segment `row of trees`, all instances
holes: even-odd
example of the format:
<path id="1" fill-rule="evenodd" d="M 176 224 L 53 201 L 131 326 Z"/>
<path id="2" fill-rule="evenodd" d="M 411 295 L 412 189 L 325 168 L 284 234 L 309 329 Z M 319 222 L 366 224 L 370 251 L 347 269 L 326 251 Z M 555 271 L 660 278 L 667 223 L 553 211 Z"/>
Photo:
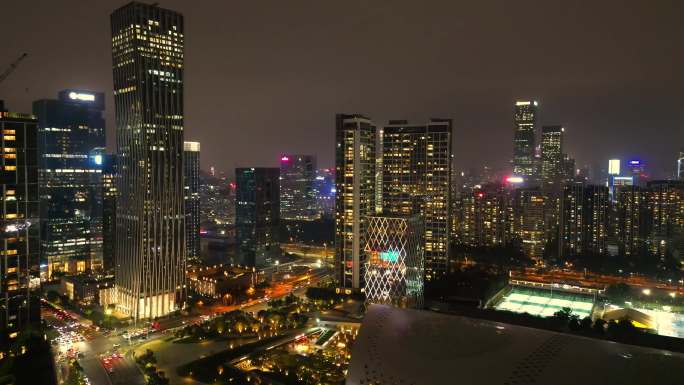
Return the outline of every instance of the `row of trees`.
<path id="1" fill-rule="evenodd" d="M 157 362 L 156 358 L 153 351 L 147 348 L 146 352 L 136 358 L 136 362 L 142 369 L 144 373 L 147 385 L 169 385 L 169 379 L 165 375 L 164 371 L 159 371 L 156 366 Z"/>

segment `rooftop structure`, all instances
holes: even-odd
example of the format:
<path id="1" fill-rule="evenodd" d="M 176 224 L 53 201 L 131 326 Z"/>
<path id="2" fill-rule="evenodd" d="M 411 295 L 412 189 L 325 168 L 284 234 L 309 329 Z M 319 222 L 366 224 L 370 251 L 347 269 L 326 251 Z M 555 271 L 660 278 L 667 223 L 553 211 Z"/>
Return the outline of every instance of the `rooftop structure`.
<path id="1" fill-rule="evenodd" d="M 384 305 L 372 305 L 367 312 L 352 350 L 352 357 L 346 381 L 346 385 L 389 384 L 457 384 L 461 385 L 544 384 L 564 385 L 587 384 L 616 384 L 673 383 L 674 377 L 684 369 L 684 354 L 634 346 L 494 322 L 417 310 L 396 308 Z"/>

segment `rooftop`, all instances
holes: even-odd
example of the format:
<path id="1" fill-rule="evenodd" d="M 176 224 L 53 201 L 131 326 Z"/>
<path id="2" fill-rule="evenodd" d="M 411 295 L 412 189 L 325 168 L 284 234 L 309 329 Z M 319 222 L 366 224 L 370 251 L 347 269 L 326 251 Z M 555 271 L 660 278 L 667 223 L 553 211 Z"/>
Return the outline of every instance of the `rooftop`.
<path id="1" fill-rule="evenodd" d="M 382 305 L 372 305 L 367 313 L 352 351 L 352 357 L 346 385 L 367 385 L 371 383 L 416 385 L 421 384 L 497 385 L 532 384 L 574 385 L 579 384 L 618 384 L 673 383 L 672 373 L 681 373 L 684 369 L 684 354 L 627 345 L 601 340 L 458 316 L 446 315 L 434 312 L 394 308 Z"/>

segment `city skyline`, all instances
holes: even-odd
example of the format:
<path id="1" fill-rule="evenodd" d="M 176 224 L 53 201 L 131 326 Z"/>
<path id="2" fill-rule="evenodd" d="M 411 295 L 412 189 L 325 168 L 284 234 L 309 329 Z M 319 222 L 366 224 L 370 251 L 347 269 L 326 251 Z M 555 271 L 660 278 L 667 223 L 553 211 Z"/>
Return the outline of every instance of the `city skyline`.
<path id="1" fill-rule="evenodd" d="M 451 5 L 440 4 L 424 9 L 399 2 L 393 6 L 345 4 L 349 12 L 340 12 L 341 4 L 265 9 L 243 4 L 224 13 L 220 3 L 204 3 L 196 8 L 175 0 L 161 4 L 202 22 L 188 26 L 197 40 L 189 47 L 187 77 L 193 81 L 187 91 L 187 139 L 205 143 L 201 168 L 212 165 L 227 173 L 237 166 L 277 166 L 279 153 L 300 153 L 316 155 L 322 168 L 334 165 L 333 115 L 339 111 L 358 111 L 381 122 L 393 117 L 415 121 L 425 116 L 444 116 L 454 120 L 454 151 L 456 168 L 466 169 L 486 164 L 495 168 L 510 167 L 513 119 L 511 105 L 516 100 L 539 100 L 538 125 L 563 125 L 567 132 L 566 148 L 576 159 L 578 168 L 590 163 L 598 172 L 609 158 L 642 158 L 655 178 L 669 177 L 675 172 L 677 152 L 684 142 L 681 114 L 677 102 L 683 79 L 679 71 L 684 55 L 672 50 L 684 34 L 673 18 L 679 5 L 635 3 L 612 7 L 605 3 L 594 7 L 591 15 L 582 13 L 583 29 L 571 28 L 582 7 L 559 10 L 552 5 L 504 7 L 490 14 L 479 5 L 470 5 L 455 12 Z M 7 43 L 4 66 L 26 50 L 30 55 L 0 89 L 8 105 L 17 111 L 29 111 L 31 101 L 54 95 L 60 89 L 75 87 L 106 93 L 109 150 L 114 149 L 112 83 L 106 74 L 112 63 L 105 49 L 109 33 L 100 20 L 125 2 L 100 2 L 78 11 L 82 22 L 59 27 L 70 39 L 59 46 L 35 37 L 55 14 L 76 12 L 76 1 L 40 6 L 31 11 L 20 3 L 10 4 L 7 12 L 18 16 L 0 28 L 10 28 L 30 17 L 38 33 L 20 35 Z M 350 64 L 347 59 L 329 62 L 330 50 L 350 46 L 350 42 L 365 41 L 359 48 L 366 58 L 365 66 Z M 422 63 L 410 58 L 388 67 L 383 45 L 406 50 L 408 57 L 431 57 Z M 526 36 L 533 36 L 540 52 L 510 50 Z M 416 22 L 393 37 L 382 29 L 412 18 Z M 225 38 L 230 41 L 230 53 L 214 55 L 207 61 L 207 46 L 223 46 Z M 77 60 L 60 54 L 86 45 L 93 50 Z M 267 64 L 284 48 L 297 53 L 279 65 Z M 241 21 L 241 15 L 259 15 L 265 22 L 257 27 Z M 483 48 L 458 37 L 472 33 L 482 37 Z M 349 26 L 361 26 L 366 36 L 339 34 Z M 208 26 L 217 24 L 216 14 L 230 19 L 218 32 Z M 482 27 L 468 20 L 485 14 L 489 17 Z M 230 111 L 221 119 L 208 119 L 215 110 Z M 284 11 L 296 27 L 277 21 Z M 55 62 L 50 68 L 40 68 L 44 55 Z M 514 65 L 500 58 L 513 54 L 520 58 Z M 644 33 L 631 30 L 633 24 L 648 25 Z M 258 152 L 250 146 L 256 137 L 262 138 Z M 506 13 L 526 23 L 509 23 Z M 459 54 L 471 51 L 479 54 L 477 59 Z M 357 12 L 368 16 L 334 17 Z M 307 17 L 314 13 L 322 15 L 320 22 Z M 426 33 L 432 43 L 419 45 Z M 280 35 L 275 43 L 264 36 Z M 324 38 L 313 37 L 319 28 Z M 552 21 L 558 28 L 544 28 Z M 327 21 L 332 25 L 322 27 L 318 23 Z M 658 59 L 669 53 L 668 61 Z M 227 94 L 218 98 L 217 90 Z M 484 61 L 483 69 L 474 66 Z"/>
<path id="2" fill-rule="evenodd" d="M 661 33 L 682 28 L 665 6 L 548 4 L 500 3 L 496 8 L 471 4 L 347 2 L 274 3 L 271 8 L 240 3 L 169 1 L 162 3 L 105 0 L 77 8 L 78 0 L 62 0 L 56 10 L 49 2 L 28 13 L 8 11 L 35 27 L 8 31 L 8 42 L 29 41 L 48 25 L 50 35 L 0 69 L 0 311 L 0 378 L 16 384 L 113 385 L 169 385 L 185 383 L 433 383 L 517 383 L 552 378 L 560 385 L 591 382 L 602 367 L 601 378 L 635 384 L 684 370 L 684 139 L 678 71 L 684 55 L 668 55 Z M 97 56 L 94 72 L 112 75 L 113 89 L 79 69 Z M 4 91 L 21 81 L 32 100 L 32 114 L 22 113 L 22 91 Z M 482 371 L 503 356 L 509 358 L 499 371 Z M 37 55 L 46 68 L 23 66 Z M 602 350 L 599 361 L 587 361 L 587 352 Z M 61 11 L 67 20 L 79 20 L 56 28 Z M 46 96 L 42 92 L 61 81 L 68 82 Z M 36 74 L 31 79 L 13 76 L 18 70 Z M 106 39 L 99 39 L 101 23 L 109 26 Z M 39 19 L 44 11 L 53 11 L 48 24 Z M 53 40 L 60 51 L 41 43 Z M 79 55 L 68 55 L 74 42 Z"/>

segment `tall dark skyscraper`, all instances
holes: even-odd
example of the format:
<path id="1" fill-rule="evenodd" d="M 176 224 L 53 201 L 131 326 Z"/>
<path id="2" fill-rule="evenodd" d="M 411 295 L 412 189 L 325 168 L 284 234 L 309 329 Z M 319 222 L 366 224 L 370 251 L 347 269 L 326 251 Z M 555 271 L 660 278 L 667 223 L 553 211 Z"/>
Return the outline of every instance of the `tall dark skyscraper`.
<path id="1" fill-rule="evenodd" d="M 682 180 L 684 180 L 684 149 L 683 149 L 679 151 L 677 162 L 677 179 Z"/>
<path id="2" fill-rule="evenodd" d="M 31 115 L 6 112 L 0 100 L 0 197 L 3 201 L 0 205 L 0 295 L 2 299 L 0 310 L 0 349 L 5 355 L 8 347 L 17 340 L 19 334 L 28 326 L 40 321 L 40 310 L 38 302 L 32 294 L 34 289 L 39 289 L 39 206 L 37 152 L 37 120 Z"/>
<path id="3" fill-rule="evenodd" d="M 547 190 L 561 191 L 566 169 L 564 161 L 563 146 L 564 127 L 555 125 L 557 126 L 546 126 L 542 127 L 541 140 L 541 176 L 542 186 Z"/>
<path id="4" fill-rule="evenodd" d="M 535 162 L 535 138 L 538 104 L 536 101 L 517 101 L 515 105 L 514 120 L 514 139 L 513 162 L 513 173 L 524 178 L 526 183 L 533 183 L 536 178 L 535 171 L 536 167 Z"/>
<path id="5" fill-rule="evenodd" d="M 283 154 L 280 159 L 280 200 L 281 218 L 287 220 L 316 220 L 320 215 L 316 209 L 316 192 L 314 187 L 314 183 L 316 175 L 316 157 L 311 155 Z"/>
<path id="6" fill-rule="evenodd" d="M 363 249 L 366 241 L 369 219 L 376 211 L 375 199 L 376 177 L 376 128 L 370 119 L 361 115 L 336 114 L 336 167 L 335 171 L 336 185 L 335 223 L 336 275 L 339 287 L 348 290 L 359 290 L 365 287 L 364 281 L 366 258 Z"/>
<path id="7" fill-rule="evenodd" d="M 188 258 L 198 259 L 200 256 L 200 197 L 199 191 L 200 153 L 200 142 L 189 142 L 185 141 L 184 146 L 185 210 L 186 214 L 186 249 Z"/>
<path id="8" fill-rule="evenodd" d="M 235 172 L 236 176 L 236 240 L 239 262 L 251 266 L 263 267 L 274 263 L 279 254 L 279 247 L 278 236 L 280 209 L 279 196 L 279 168 L 237 168 Z"/>
<path id="9" fill-rule="evenodd" d="M 451 188 L 452 124 L 450 119 L 432 119 L 425 125 L 411 125 L 404 121 L 391 121 L 383 130 L 382 159 L 383 168 L 382 175 L 382 215 L 419 215 L 424 222 L 425 260 L 425 271 L 426 279 L 432 279 L 447 272 L 449 253 L 449 243 L 451 228 Z"/>
<path id="10" fill-rule="evenodd" d="M 54 272 L 73 273 L 102 269 L 102 207 L 100 199 L 102 158 L 101 152 L 105 146 L 104 93 L 69 89 L 60 92 L 57 100 L 45 99 L 33 102 L 33 111 L 38 120 L 39 176 L 41 203 L 41 257 L 43 268 L 41 278 L 48 280 L 54 279 Z"/>
<path id="11" fill-rule="evenodd" d="M 118 178 L 116 276 L 117 305 L 120 310 L 136 319 L 159 317 L 182 307 L 185 285 L 186 250 L 185 243 L 184 183 L 183 157 L 184 119 L 183 99 L 184 37 L 183 15 L 154 5 L 132 2 L 115 11 L 111 16 L 115 117 L 117 133 Z"/>
<path id="12" fill-rule="evenodd" d="M 116 206 L 118 193 L 116 182 L 118 173 L 117 168 L 117 158 L 115 154 L 107 154 L 103 156 L 102 167 L 102 216 L 103 270 L 110 272 L 114 267 L 116 247 Z"/>

